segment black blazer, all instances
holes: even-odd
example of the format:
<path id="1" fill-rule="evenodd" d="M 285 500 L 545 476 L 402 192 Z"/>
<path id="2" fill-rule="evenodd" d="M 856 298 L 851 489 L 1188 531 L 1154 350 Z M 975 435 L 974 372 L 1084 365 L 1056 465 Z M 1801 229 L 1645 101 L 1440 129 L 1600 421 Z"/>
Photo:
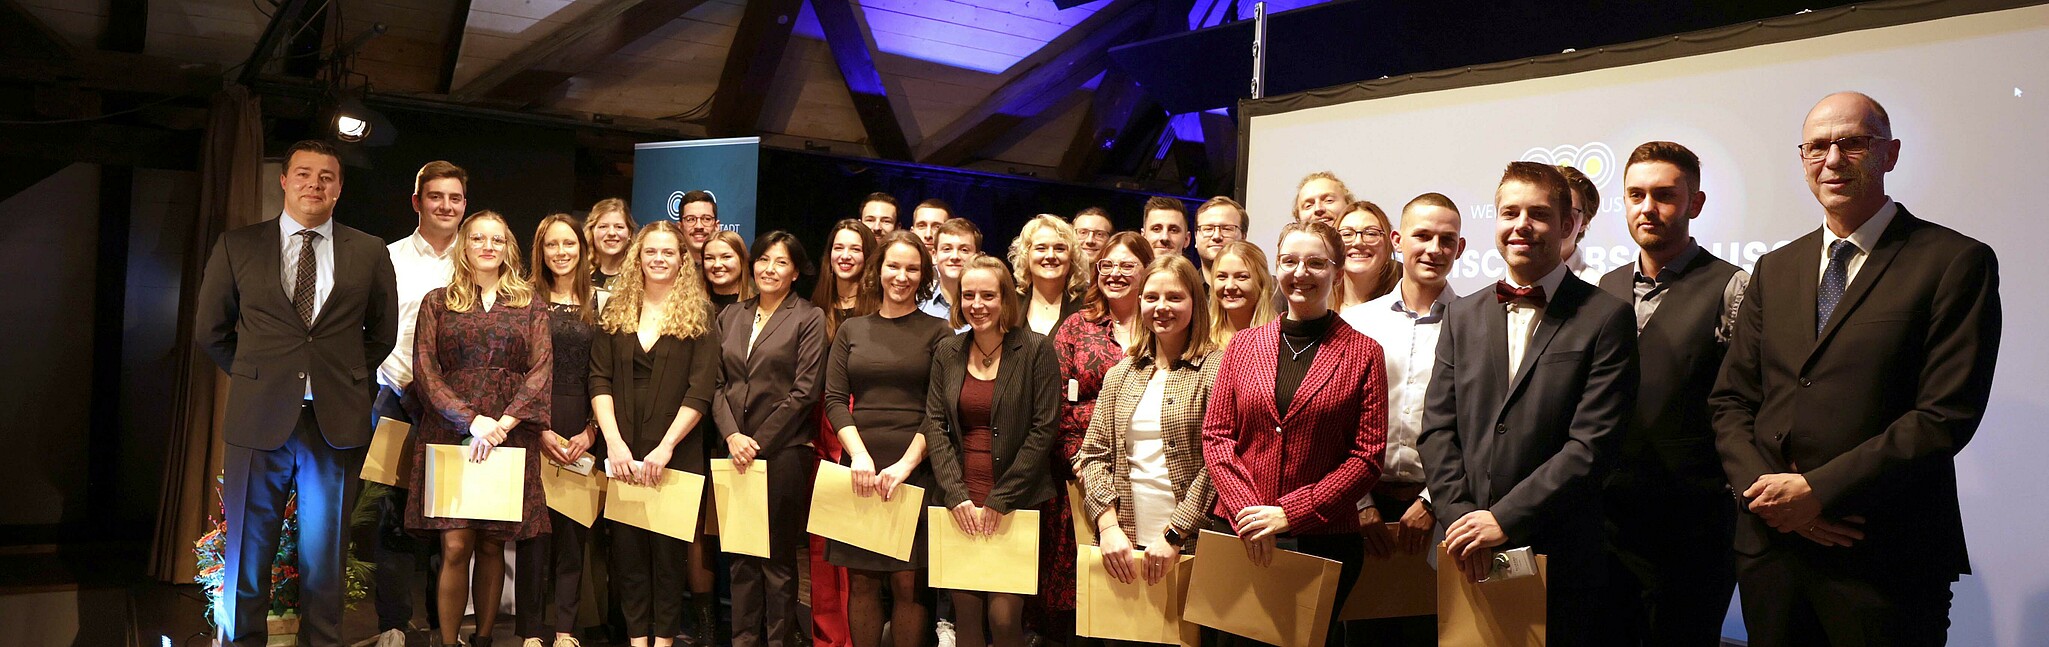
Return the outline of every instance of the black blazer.
<path id="1" fill-rule="evenodd" d="M 1673 506 L 1671 495 L 1683 495 L 1692 504 L 1714 503 L 1718 509 L 1729 507 L 1730 492 L 1716 452 L 1708 399 L 1726 353 L 1726 345 L 1716 337 L 1725 309 L 1724 294 L 1731 279 L 1740 269 L 1701 248 L 1666 289 L 1655 312 L 1637 336 L 1640 378 L 1632 420 L 1608 488 L 1611 495 L 1650 505 Z M 1638 263 L 1631 263 L 1604 274 L 1599 284 L 1604 292 L 1634 306 Z"/>
<path id="2" fill-rule="evenodd" d="M 1937 576 L 1951 579 L 1970 570 L 1958 502 L 1954 457 L 1978 430 L 1989 396 L 2002 326 L 1997 260 L 1992 248 L 1950 229 L 1914 217 L 1902 205 L 1845 291 L 1827 327 L 1817 336 L 1814 327 L 1823 235 L 1820 229 L 1760 258 L 1712 399 L 1720 457 L 1732 486 L 1739 494 L 1767 473 L 1802 472 L 1829 517 L 1864 516 L 1866 538 L 1849 548 L 1824 548 L 1796 535 L 1777 533 L 1756 514 L 1739 514 L 1736 549 L 1752 556 L 1769 549 L 1789 549 L 1832 562 L 1856 573 Z"/>
<path id="3" fill-rule="evenodd" d="M 1600 473 L 1622 442 L 1637 389 L 1636 333 L 1632 308 L 1568 273 L 1537 324 L 1512 380 L 1507 367 L 1507 318 L 1492 289 L 1478 291 L 1451 304 L 1440 337 L 1419 443 L 1441 530 L 1473 510 L 1491 510 L 1508 538 L 1502 549 L 1527 546 L 1551 557 L 1553 566 L 1573 579 L 1600 574 L 1604 530 L 1599 488 Z"/>
<path id="4" fill-rule="evenodd" d="M 658 445 L 684 406 L 706 414 L 710 409 L 718 378 L 717 354 L 718 327 L 713 326 L 704 333 L 686 340 L 663 335 L 653 347 L 649 416 L 643 419 L 635 379 L 634 359 L 640 342 L 636 332 L 611 333 L 598 329 L 592 343 L 588 388 L 591 397 L 612 396 L 614 417 L 618 432 L 638 460 Z M 671 469 L 702 472 L 705 468 L 703 445 L 686 436 L 672 451 Z M 602 451 L 604 443 L 594 443 L 593 451 Z"/>
<path id="5" fill-rule="evenodd" d="M 337 449 L 367 445 L 372 432 L 370 413 L 376 384 L 371 373 L 394 348 L 398 330 L 395 273 L 383 241 L 337 222 L 333 227 L 334 285 L 311 327 L 301 320 L 282 281 L 282 235 L 277 217 L 223 233 L 213 247 L 202 280 L 195 309 L 194 342 L 231 376 L 224 423 L 226 443 L 265 451 L 282 447 L 296 426 L 310 377 L 319 426 L 326 441 Z"/>
<path id="6" fill-rule="evenodd" d="M 748 350 L 748 343 L 759 299 L 748 299 L 725 307 L 718 316 L 723 334 L 719 352 L 721 378 L 713 413 L 722 438 L 744 433 L 760 445 L 762 458 L 810 442 L 817 430 L 811 411 L 822 397 L 824 364 L 827 344 L 824 311 L 793 293 L 785 297 Z"/>
<path id="7" fill-rule="evenodd" d="M 1059 424 L 1061 369 L 1051 340 L 1020 325 L 1004 335 L 1002 359 L 994 385 L 995 397 L 991 418 L 994 484 L 984 504 L 1002 515 L 1035 506 L 1052 498 L 1054 485 L 1050 465 Z M 949 509 L 970 498 L 963 475 L 964 464 L 958 448 L 963 430 L 956 405 L 966 374 L 972 333 L 962 333 L 943 339 L 935 348 L 927 393 L 926 420 L 921 430 L 926 439 L 928 456 L 938 487 L 937 502 Z"/>

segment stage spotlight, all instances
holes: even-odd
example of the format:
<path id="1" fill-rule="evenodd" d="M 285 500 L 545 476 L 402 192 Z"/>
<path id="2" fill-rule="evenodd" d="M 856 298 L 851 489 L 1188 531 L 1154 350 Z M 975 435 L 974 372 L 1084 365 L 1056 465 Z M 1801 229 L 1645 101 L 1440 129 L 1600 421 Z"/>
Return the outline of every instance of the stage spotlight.
<path id="1" fill-rule="evenodd" d="M 335 111 L 334 125 L 337 138 L 346 142 L 360 142 L 368 138 L 372 131 L 372 125 L 365 108 L 360 101 L 352 97 L 344 97 Z"/>

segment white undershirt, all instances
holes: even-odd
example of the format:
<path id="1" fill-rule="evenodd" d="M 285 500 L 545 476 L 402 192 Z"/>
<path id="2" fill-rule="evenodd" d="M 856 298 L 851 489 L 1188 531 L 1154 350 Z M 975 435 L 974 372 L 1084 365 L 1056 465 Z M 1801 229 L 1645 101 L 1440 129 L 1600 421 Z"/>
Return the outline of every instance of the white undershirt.
<path id="1" fill-rule="evenodd" d="M 1165 456 L 1161 425 L 1162 402 L 1167 373 L 1163 370 L 1155 370 L 1131 419 L 1128 437 L 1130 445 L 1129 460 L 1133 510 L 1136 523 L 1135 544 L 1147 546 L 1164 540 L 1164 533 L 1176 504 Z"/>

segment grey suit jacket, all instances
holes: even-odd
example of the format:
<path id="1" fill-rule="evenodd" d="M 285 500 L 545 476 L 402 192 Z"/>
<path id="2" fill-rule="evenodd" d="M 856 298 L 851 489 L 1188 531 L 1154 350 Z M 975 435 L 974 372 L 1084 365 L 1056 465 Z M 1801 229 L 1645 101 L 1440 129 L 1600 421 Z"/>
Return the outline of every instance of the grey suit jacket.
<path id="1" fill-rule="evenodd" d="M 1512 380 L 1508 375 L 1506 313 L 1491 289 L 1478 291 L 1453 303 L 1441 333 L 1419 443 L 1440 525 L 1445 527 L 1477 509 L 1491 511 L 1508 537 L 1503 549 L 1530 546 L 1551 557 L 1553 566 L 1573 578 L 1598 573 L 1604 532 L 1599 486 L 1600 472 L 1618 449 L 1631 416 L 1637 382 L 1636 335 L 1632 307 L 1568 273 L 1539 320 Z"/>
<path id="2" fill-rule="evenodd" d="M 824 365 L 828 343 L 823 310 L 793 294 L 786 297 L 754 340 L 751 353 L 748 344 L 759 299 L 749 299 L 728 306 L 718 315 L 722 339 L 720 351 L 721 380 L 712 409 L 721 437 L 744 433 L 760 445 L 761 457 L 811 441 L 818 428 L 813 422 L 812 410 L 822 397 Z"/>
<path id="3" fill-rule="evenodd" d="M 276 218 L 223 233 L 210 253 L 197 298 L 193 341 L 231 376 L 225 421 L 225 442 L 266 452 L 283 446 L 296 425 L 310 378 L 319 427 L 328 444 L 339 449 L 367 445 L 372 431 L 370 413 L 376 384 L 372 372 L 394 348 L 398 330 L 395 273 L 383 241 L 336 222 L 333 229 L 334 285 L 311 327 L 301 320 L 282 281 L 281 231 Z"/>

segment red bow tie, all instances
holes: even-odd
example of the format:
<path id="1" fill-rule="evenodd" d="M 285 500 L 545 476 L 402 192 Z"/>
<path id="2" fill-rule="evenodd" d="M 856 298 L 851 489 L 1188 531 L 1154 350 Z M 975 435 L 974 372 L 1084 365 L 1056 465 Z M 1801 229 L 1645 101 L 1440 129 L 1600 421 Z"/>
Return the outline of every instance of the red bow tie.
<path id="1" fill-rule="evenodd" d="M 1516 287 L 1505 281 L 1497 281 L 1494 288 L 1498 303 L 1506 304 L 1519 300 L 1524 300 L 1532 306 L 1541 308 L 1546 306 L 1547 300 L 1543 288 L 1539 286 L 1531 286 L 1526 288 Z"/>

